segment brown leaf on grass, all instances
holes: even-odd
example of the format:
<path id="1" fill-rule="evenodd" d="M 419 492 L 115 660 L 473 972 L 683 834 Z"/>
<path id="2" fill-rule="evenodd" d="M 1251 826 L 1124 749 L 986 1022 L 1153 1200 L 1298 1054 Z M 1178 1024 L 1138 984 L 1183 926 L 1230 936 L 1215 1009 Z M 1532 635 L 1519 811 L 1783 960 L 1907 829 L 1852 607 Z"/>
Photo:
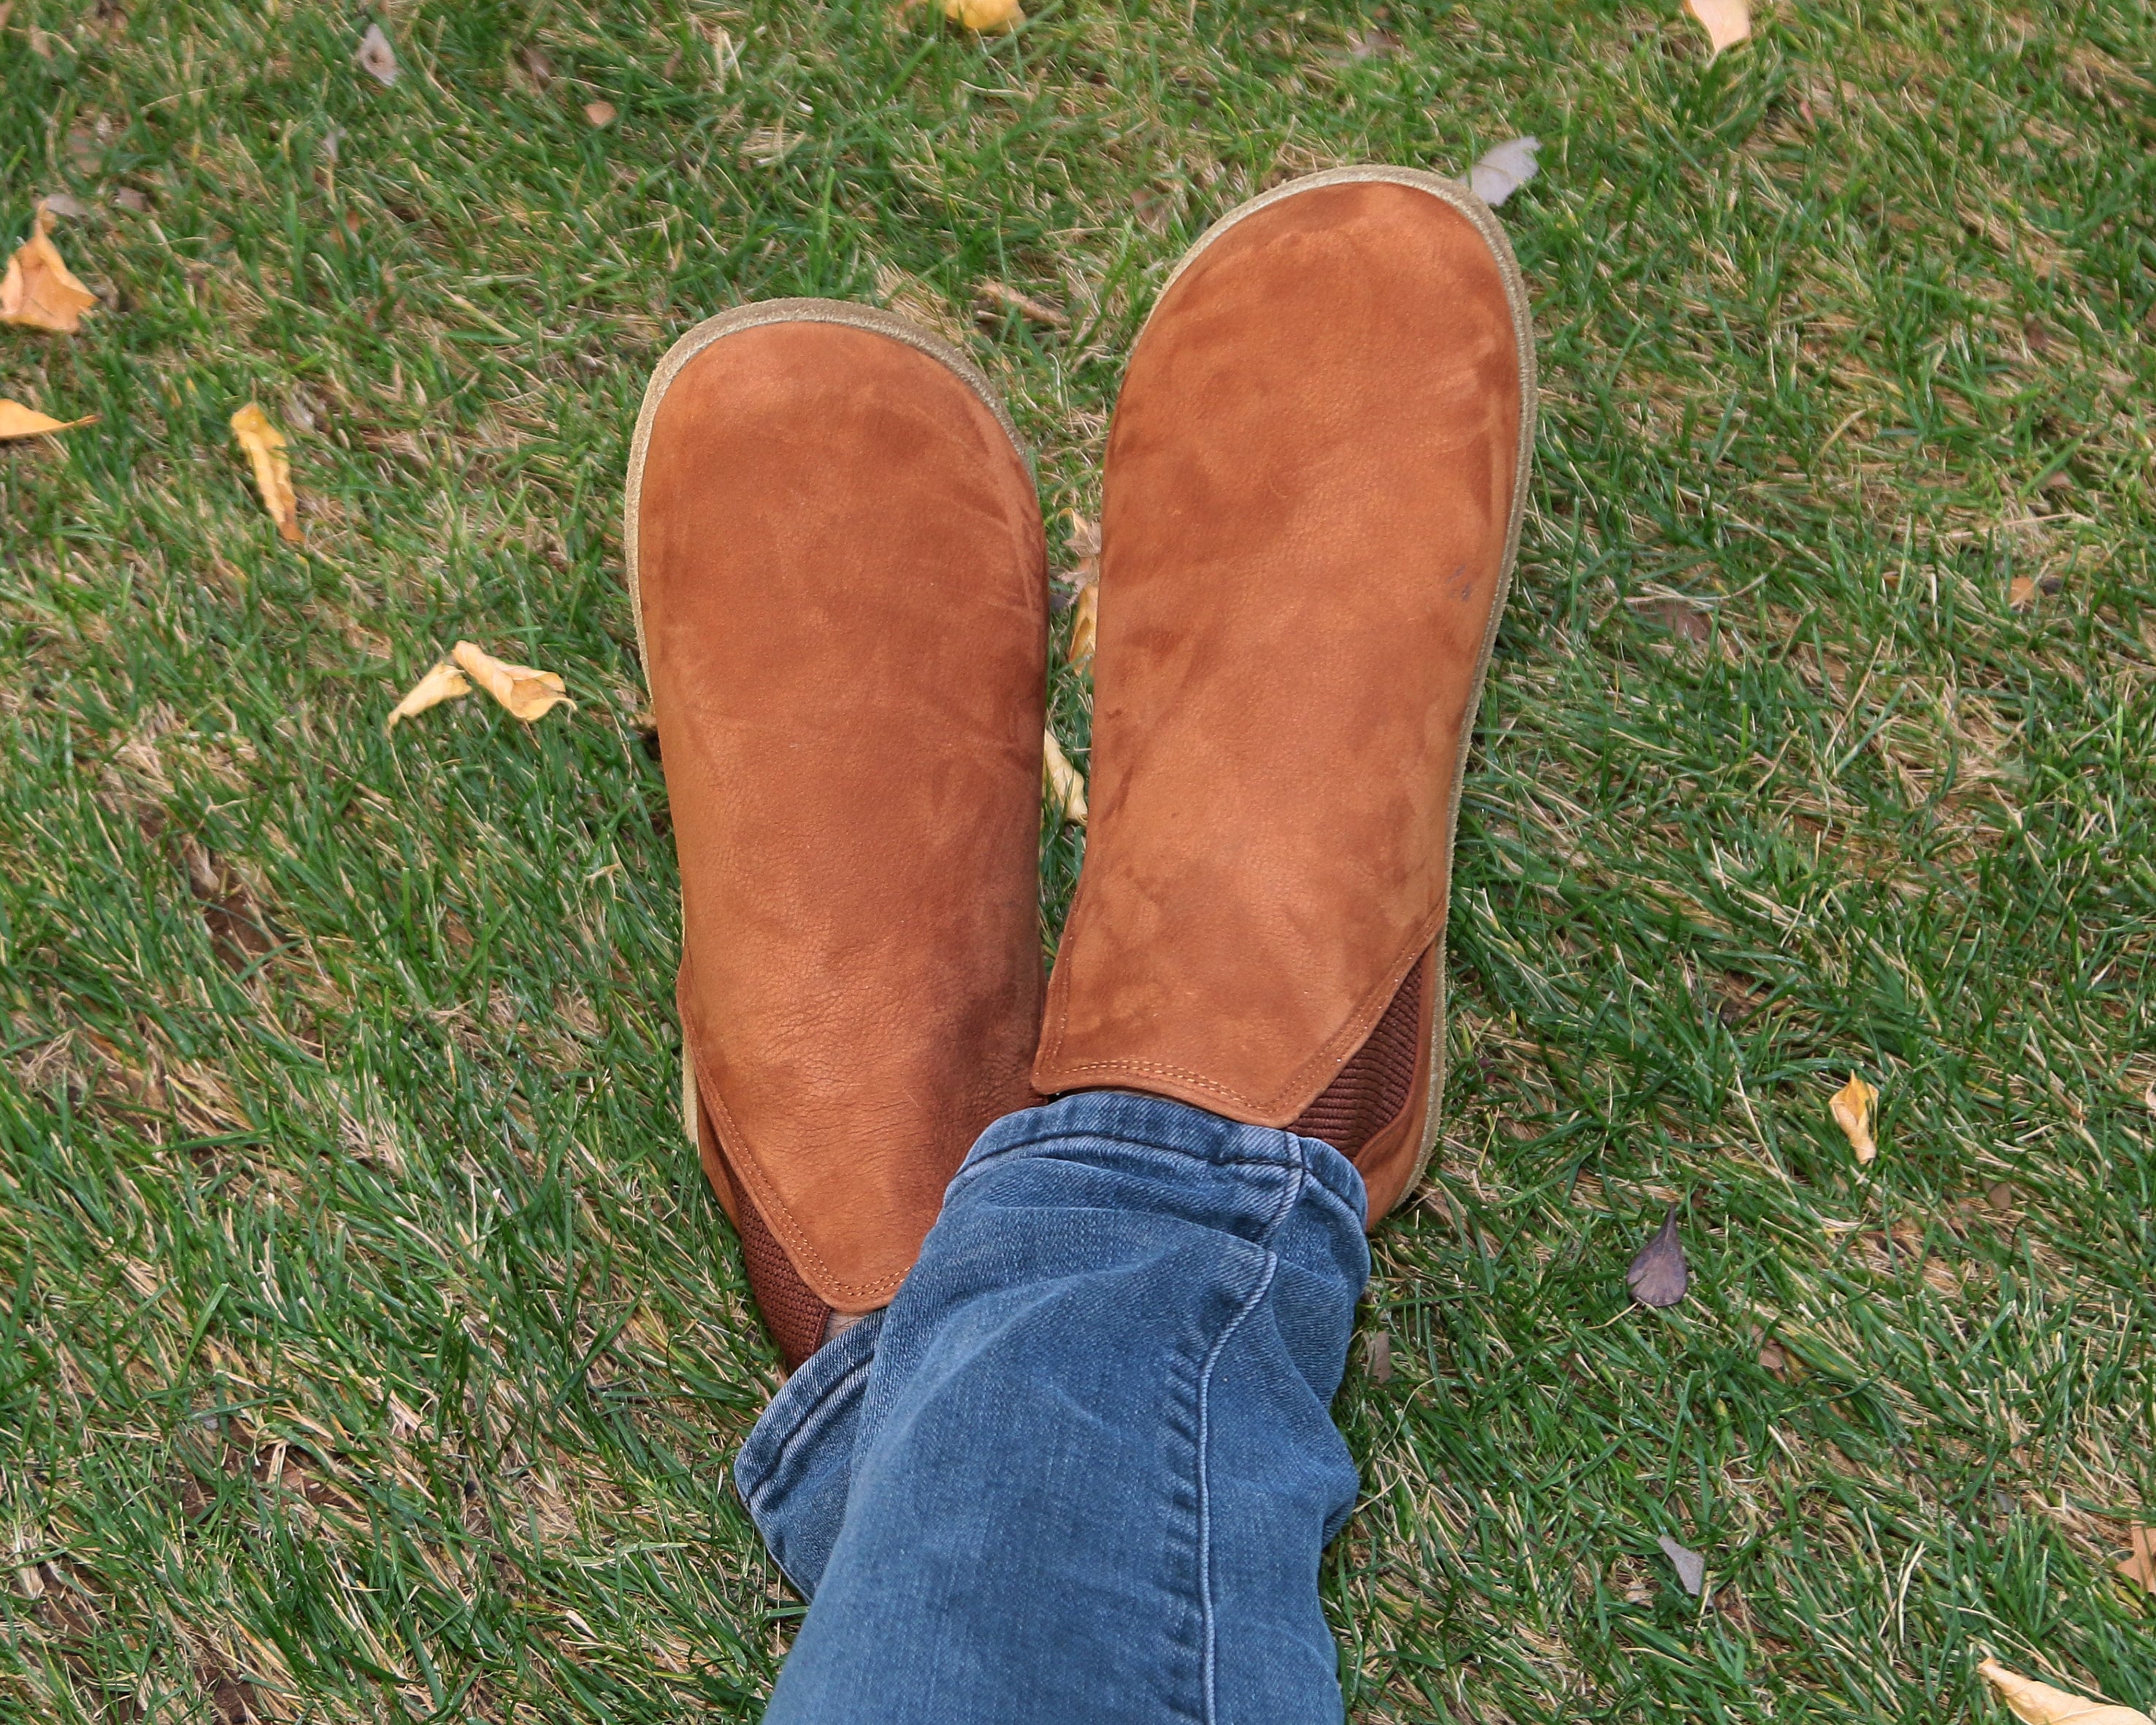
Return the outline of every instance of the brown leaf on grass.
<path id="1" fill-rule="evenodd" d="M 1846 1085 L 1832 1097 L 1830 1106 L 1832 1116 L 1847 1139 L 1859 1164 L 1870 1164 L 1878 1154 L 1872 1130 L 1877 1089 L 1854 1074 Z"/>
<path id="2" fill-rule="evenodd" d="M 614 105 L 603 100 L 595 100 L 585 105 L 583 111 L 588 123 L 595 128 L 602 128 L 612 123 L 618 116 L 618 111 Z"/>
<path id="3" fill-rule="evenodd" d="M 2020 1675 L 1989 1658 L 1979 1666 L 1979 1673 L 1994 1687 L 2010 1710 L 2028 1725 L 2156 1725 L 2147 1715 L 2133 1708 L 2096 1701 Z"/>
<path id="4" fill-rule="evenodd" d="M 45 195 L 38 200 L 37 209 L 59 218 L 78 220 L 89 214 L 89 207 L 71 194 L 63 192 Z"/>
<path id="5" fill-rule="evenodd" d="M 2130 1530 L 2131 1554 L 2116 1567 L 2117 1573 L 2129 1582 L 2138 1583 L 2145 1591 L 2156 1594 L 2156 1527 L 2136 1526 Z"/>
<path id="6" fill-rule="evenodd" d="M 90 415 L 68 421 L 58 420 L 7 398 L 0 398 L 0 441 L 64 431 L 92 422 L 97 416 Z"/>
<path id="7" fill-rule="evenodd" d="M 1697 1599 L 1704 1589 L 1706 1563 L 1703 1555 L 1683 1545 L 1670 1536 L 1658 1536 L 1657 1543 L 1676 1569 L 1680 1583 L 1689 1596 Z"/>
<path id="8" fill-rule="evenodd" d="M 246 971 L 276 946 L 266 926 L 267 920 L 240 872 L 191 837 L 182 842 L 181 850 L 191 889 L 198 902 L 215 955 L 226 968 L 236 974 Z"/>
<path id="9" fill-rule="evenodd" d="M 1006 312 L 1014 311 L 1027 320 L 1044 327 L 1060 330 L 1069 328 L 1069 317 L 1059 307 L 997 281 L 983 281 L 976 286 L 976 313 L 983 322 L 997 322 Z"/>
<path id="10" fill-rule="evenodd" d="M 380 23 L 369 24 L 354 55 L 359 67 L 386 87 L 394 85 L 399 75 L 398 63 L 392 44 Z"/>
<path id="11" fill-rule="evenodd" d="M 0 321 L 67 334 L 78 332 L 81 314 L 96 306 L 96 297 L 69 270 L 48 236 L 54 218 L 50 211 L 41 208 L 35 216 L 32 237 L 13 253 L 0 285 Z"/>
<path id="12" fill-rule="evenodd" d="M 1081 589 L 1075 603 L 1066 660 L 1073 667 L 1086 663 L 1092 658 L 1096 646 L 1099 585 L 1092 581 Z"/>
<path id="13" fill-rule="evenodd" d="M 2010 608 L 2017 611 L 2026 610 L 2035 600 L 2039 585 L 2033 577 L 2024 574 L 2014 576 L 2010 582 L 2008 599 Z"/>
<path id="14" fill-rule="evenodd" d="M 1786 1350 L 1774 1339 L 1768 1337 L 1761 1341 L 1757 1357 L 1761 1367 L 1779 1380 L 1787 1381 L 1791 1375 L 1791 1362 Z"/>
<path id="15" fill-rule="evenodd" d="M 392 731 L 398 723 L 451 699 L 459 698 L 470 693 L 472 685 L 462 671 L 447 660 L 435 664 L 400 700 L 388 718 L 384 732 Z"/>
<path id="16" fill-rule="evenodd" d="M 1081 826 L 1086 823 L 1088 814 L 1084 778 L 1065 753 L 1051 730 L 1045 730 L 1043 778 L 1045 797 L 1066 822 Z"/>
<path id="17" fill-rule="evenodd" d="M 1365 1342 L 1366 1363 L 1370 1377 L 1379 1384 L 1389 1383 L 1394 1376 L 1389 1333 L 1381 1328 L 1371 1332 Z"/>
<path id="18" fill-rule="evenodd" d="M 564 682 L 557 673 L 501 662 L 470 641 L 460 641 L 453 646 L 452 658 L 475 684 L 485 690 L 514 716 L 527 723 L 534 722 L 559 703 L 575 708 L 567 695 Z"/>
<path id="19" fill-rule="evenodd" d="M 1686 0 L 1686 9 L 1706 29 L 1711 45 L 1710 62 L 1725 49 L 1748 39 L 1751 33 L 1750 0 Z"/>
<path id="20" fill-rule="evenodd" d="M 1074 512 L 1065 512 L 1070 523 L 1069 548 L 1075 561 L 1072 569 L 1057 579 L 1065 585 L 1081 591 L 1098 579 L 1098 565 L 1101 543 L 1099 524 Z"/>
<path id="21" fill-rule="evenodd" d="M 1678 1234 L 1678 1208 L 1671 1204 L 1661 1228 L 1637 1255 L 1626 1272 L 1626 1281 L 1635 1298 L 1642 1304 L 1658 1308 L 1675 1305 L 1685 1297 L 1689 1280 L 1688 1267 Z"/>
<path id="22" fill-rule="evenodd" d="M 1661 599 L 1645 607 L 1645 614 L 1667 631 L 1694 645 L 1705 645 L 1712 640 L 1713 627 L 1711 615 L 1705 610 L 1680 599 Z"/>
<path id="23" fill-rule="evenodd" d="M 303 537 L 297 522 L 296 496 L 290 480 L 284 435 L 269 420 L 257 404 L 250 402 L 231 415 L 230 427 L 250 461 L 259 492 L 282 538 L 298 543 Z"/>
<path id="24" fill-rule="evenodd" d="M 1024 14 L 1018 0 L 943 0 L 943 11 L 947 19 L 978 33 L 996 33 L 1009 30 L 1023 21 Z"/>

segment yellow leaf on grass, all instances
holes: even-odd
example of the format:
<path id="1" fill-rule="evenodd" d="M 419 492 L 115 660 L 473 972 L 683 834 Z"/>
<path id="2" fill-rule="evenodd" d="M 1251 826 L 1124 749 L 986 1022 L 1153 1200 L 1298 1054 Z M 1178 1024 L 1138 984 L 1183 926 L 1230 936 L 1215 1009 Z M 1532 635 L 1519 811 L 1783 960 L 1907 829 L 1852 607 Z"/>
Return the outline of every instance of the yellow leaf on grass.
<path id="1" fill-rule="evenodd" d="M 251 462 L 258 490 L 282 538 L 296 543 L 303 538 L 297 522 L 296 496 L 290 480 L 284 435 L 266 418 L 257 404 L 250 402 L 231 415 L 230 427 Z"/>
<path id="2" fill-rule="evenodd" d="M 1686 8 L 1706 29 L 1711 44 L 1710 61 L 1725 49 L 1748 39 L 1751 33 L 1750 0 L 1686 0 Z"/>
<path id="3" fill-rule="evenodd" d="M 1980 1674 L 1994 1686 L 2012 1712 L 2029 1725 L 2156 1725 L 2146 1714 L 2130 1707 L 2095 1701 L 2019 1675 L 1993 1660 L 1985 1660 L 1979 1667 Z"/>
<path id="4" fill-rule="evenodd" d="M 1872 1131 L 1874 1110 L 1878 1093 L 1876 1089 L 1853 1074 L 1846 1085 L 1835 1094 L 1830 1102 L 1833 1117 L 1848 1140 L 1860 1164 L 1869 1164 L 1878 1154 Z"/>
<path id="5" fill-rule="evenodd" d="M 980 33 L 994 33 L 1011 29 L 1025 17 L 1018 0 L 942 0 L 945 17 L 967 28 Z"/>
<path id="6" fill-rule="evenodd" d="M 1072 667 L 1082 664 L 1092 657 L 1096 646 L 1097 632 L 1098 584 L 1094 582 L 1081 590 L 1075 604 L 1072 626 L 1066 660 Z"/>
<path id="7" fill-rule="evenodd" d="M 0 282 L 0 321 L 63 333 L 77 332 L 81 314 L 96 305 L 95 296 L 69 271 L 48 236 L 54 220 L 52 212 L 41 207 L 36 215 L 32 238 L 15 251 Z"/>
<path id="8" fill-rule="evenodd" d="M 1051 730 L 1045 730 L 1043 781 L 1045 798 L 1066 822 L 1085 826 L 1088 816 L 1084 777 L 1067 757 Z"/>
<path id="9" fill-rule="evenodd" d="M 399 722 L 447 701 L 470 693 L 471 683 L 456 666 L 446 661 L 436 663 L 399 702 L 389 715 L 384 730 L 393 730 Z"/>
<path id="10" fill-rule="evenodd" d="M 10 440 L 66 430 L 91 422 L 96 416 L 91 415 L 69 421 L 59 421 L 7 398 L 0 398 L 0 440 Z"/>
<path id="11" fill-rule="evenodd" d="M 565 684 L 558 674 L 500 661 L 470 641 L 459 641 L 452 649 L 452 659 L 470 678 L 516 717 L 527 723 L 534 722 L 558 704 L 575 705 L 567 696 Z"/>
<path id="12" fill-rule="evenodd" d="M 2117 1566 L 2117 1573 L 2129 1581 L 2135 1582 L 2149 1593 L 2156 1594 L 2156 1527 L 2137 1526 L 2131 1529 L 2132 1555 Z"/>

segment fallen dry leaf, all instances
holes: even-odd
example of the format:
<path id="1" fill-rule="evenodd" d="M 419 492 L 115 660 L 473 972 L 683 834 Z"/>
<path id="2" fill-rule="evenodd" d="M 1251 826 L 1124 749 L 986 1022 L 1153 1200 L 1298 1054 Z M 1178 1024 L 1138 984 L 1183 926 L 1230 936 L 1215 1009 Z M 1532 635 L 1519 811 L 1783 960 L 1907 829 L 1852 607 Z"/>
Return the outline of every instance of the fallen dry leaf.
<path id="1" fill-rule="evenodd" d="M 947 19 L 978 33 L 993 33 L 1007 31 L 1023 21 L 1024 14 L 1018 0 L 943 0 L 943 11 Z"/>
<path id="2" fill-rule="evenodd" d="M 58 218 L 79 219 L 89 214 L 89 207 L 71 194 L 63 192 L 46 195 L 38 200 L 37 208 Z"/>
<path id="3" fill-rule="evenodd" d="M 1789 1356 L 1778 1341 L 1770 1337 L 1761 1342 L 1758 1357 L 1760 1366 L 1775 1377 L 1786 1381 L 1791 1374 Z"/>
<path id="4" fill-rule="evenodd" d="M 1366 1362 L 1371 1378 L 1381 1384 L 1389 1383 L 1393 1376 L 1389 1333 L 1381 1328 L 1373 1331 L 1367 1338 L 1365 1347 Z"/>
<path id="5" fill-rule="evenodd" d="M 1854 1074 L 1846 1085 L 1832 1097 L 1830 1105 L 1833 1118 L 1845 1135 L 1860 1164 L 1869 1164 L 1878 1155 L 1872 1129 L 1877 1089 Z"/>
<path id="6" fill-rule="evenodd" d="M 1044 790 L 1047 800 L 1065 821 L 1082 826 L 1086 823 L 1088 814 L 1084 778 L 1065 753 L 1051 730 L 1044 730 Z"/>
<path id="7" fill-rule="evenodd" d="M 976 290 L 977 312 L 984 321 L 998 322 L 1005 311 L 1014 311 L 1027 320 L 1046 327 L 1067 330 L 1070 322 L 1067 315 L 1058 307 L 997 281 L 983 281 Z"/>
<path id="8" fill-rule="evenodd" d="M 1712 641 L 1713 628 L 1711 614 L 1697 606 L 1678 599 L 1661 599 L 1645 606 L 1645 614 L 1671 633 L 1693 645 L 1704 645 Z"/>
<path id="9" fill-rule="evenodd" d="M 296 496 L 290 477 L 289 461 L 284 452 L 287 440 L 255 403 L 250 402 L 231 415 L 230 426 L 252 463 L 255 481 L 267 511 L 277 524 L 280 533 L 288 542 L 299 543 L 303 537 L 297 522 Z"/>
<path id="10" fill-rule="evenodd" d="M 462 671 L 447 660 L 435 664 L 401 699 L 388 716 L 384 731 L 393 730 L 398 723 L 451 699 L 459 698 L 470 693 L 472 685 Z"/>
<path id="11" fill-rule="evenodd" d="M 1096 644 L 1099 587 L 1097 582 L 1089 582 L 1081 591 L 1075 602 L 1066 662 L 1075 667 L 1091 660 Z"/>
<path id="12" fill-rule="evenodd" d="M 2128 1580 L 2137 1583 L 2146 1591 L 2156 1594 L 2156 1527 L 2136 1526 L 2130 1530 L 2132 1551 L 2128 1558 L 2116 1566 L 2117 1573 Z"/>
<path id="13" fill-rule="evenodd" d="M 1678 1209 L 1675 1204 L 1670 1205 L 1664 1224 L 1629 1266 L 1625 1280 L 1635 1299 L 1643 1304 L 1657 1308 L 1675 1305 L 1685 1297 L 1689 1280 L 1688 1268 L 1678 1234 Z"/>
<path id="14" fill-rule="evenodd" d="M 1706 1569 L 1705 1557 L 1668 1536 L 1658 1536 L 1657 1543 L 1675 1568 L 1681 1584 L 1688 1595 L 1697 1598 L 1703 1590 Z"/>
<path id="15" fill-rule="evenodd" d="M 618 110 L 613 104 L 602 100 L 596 100 L 584 106 L 583 113 L 588 123 L 594 127 L 603 127 L 610 124 L 618 116 Z"/>
<path id="16" fill-rule="evenodd" d="M 386 87 L 394 85 L 399 75 L 399 66 L 392 44 L 380 23 L 369 24 L 355 54 L 356 63 L 365 71 Z"/>
<path id="17" fill-rule="evenodd" d="M 1751 33 L 1750 0 L 1686 0 L 1686 9 L 1705 28 L 1711 44 L 1710 62 L 1725 49 L 1748 39 Z"/>
<path id="18" fill-rule="evenodd" d="M 1027 14 L 1016 0 L 944 0 L 944 17 L 986 37 L 1024 23 Z M 901 18 L 920 4 L 921 0 L 908 0 L 898 8 Z"/>
<path id="19" fill-rule="evenodd" d="M 0 398 L 0 440 L 11 440 L 66 430 L 91 422 L 96 416 L 91 415 L 69 421 L 58 420 L 8 399 Z"/>
<path id="20" fill-rule="evenodd" d="M 1492 147 L 1472 166 L 1467 181 L 1474 193 L 1493 209 L 1502 205 L 1517 188 L 1533 178 L 1537 171 L 1537 156 L 1540 141 L 1532 136 L 1511 138 Z"/>
<path id="21" fill-rule="evenodd" d="M 1097 580 L 1101 541 L 1099 524 L 1072 511 L 1065 512 L 1070 522 L 1069 549 L 1076 560 L 1070 572 L 1058 578 L 1062 584 L 1080 590 Z"/>
<path id="22" fill-rule="evenodd" d="M 34 218 L 33 235 L 13 255 L 0 285 L 0 321 L 63 333 L 77 333 L 82 313 L 95 306 L 96 297 L 70 272 L 48 236 L 54 222 L 53 213 L 41 207 Z"/>
<path id="23" fill-rule="evenodd" d="M 2029 1725 L 2156 1725 L 2146 1714 L 2130 1707 L 2095 1701 L 2020 1675 L 1989 1658 L 1979 1666 L 1979 1673 L 1996 1689 L 2013 1712 Z"/>
<path id="24" fill-rule="evenodd" d="M 2024 610 L 2034 602 L 2039 590 L 2035 578 L 2025 574 L 2014 576 L 2010 582 L 2009 595 L 2010 608 L 2017 611 Z"/>
<path id="25" fill-rule="evenodd" d="M 452 659 L 472 680 L 518 718 L 530 723 L 558 704 L 575 705 L 567 698 L 565 683 L 557 674 L 498 660 L 470 641 L 459 641 L 452 649 Z"/>

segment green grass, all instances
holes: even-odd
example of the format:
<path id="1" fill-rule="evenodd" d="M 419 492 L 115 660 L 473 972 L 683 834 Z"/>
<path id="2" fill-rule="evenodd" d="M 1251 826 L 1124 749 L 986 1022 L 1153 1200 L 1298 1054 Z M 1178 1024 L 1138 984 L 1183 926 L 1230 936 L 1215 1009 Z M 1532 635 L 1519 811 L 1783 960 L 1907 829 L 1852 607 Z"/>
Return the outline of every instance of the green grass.
<path id="1" fill-rule="evenodd" d="M 1540 135 L 1544 170 L 1503 212 L 1536 293 L 1545 395 L 1536 487 L 1463 818 L 1452 935 L 1454 1084 L 1435 1183 L 1382 1238 L 1367 1321 L 1392 1338 L 1386 1382 L 1359 1349 L 1341 1404 L 1367 1490 L 1324 1582 L 1358 1721 L 1992 1718 L 1978 1657 L 2156 1706 L 2155 1604 L 2110 1573 L 2156 1495 L 2151 847 L 2156 116 L 2145 0 L 2039 7 L 1779 1 L 1753 42 L 1712 64 L 1673 3 L 1049 5 L 1015 38 L 983 44 L 869 3 L 424 0 L 388 11 L 405 75 L 383 90 L 351 65 L 364 14 L 304 4 L 16 3 L 0 28 L 0 220 L 17 235 L 41 192 L 90 203 L 55 239 L 106 306 L 74 340 L 0 328 L 0 393 L 99 425 L 0 456 L 0 1717 L 8 1720 L 753 1718 L 799 1614 L 725 1479 L 776 1373 L 727 1238 L 675 1125 L 675 866 L 619 574 L 620 476 L 644 374 L 679 329 L 748 297 L 866 296 L 960 332 L 1039 450 L 1044 507 L 1088 512 L 1122 356 L 1166 269 L 1211 218 L 1290 172 L 1373 157 L 1456 171 L 1504 136 Z M 528 729 L 475 699 L 382 734 L 394 696 L 459 636 L 565 673 L 581 707 Z M 225 429 L 250 397 L 292 430 L 305 548 L 277 542 Z M 1682 1203 L 1695 1292 L 1666 1315 L 1626 1305 L 1622 1268 L 1671 1201 Z M 1825 1106 L 1852 1069 L 1881 1085 L 1883 1156 L 1858 1169 Z M 1062 301 L 1069 335 L 971 317 L 983 277 Z M 1051 927 L 1075 873 L 1075 840 L 1051 834 L 1043 862 Z M 1658 1534 L 1707 1553 L 1709 1598 L 1679 1592 Z M 1055 723 L 1082 762 L 1087 690 L 1059 672 Z"/>

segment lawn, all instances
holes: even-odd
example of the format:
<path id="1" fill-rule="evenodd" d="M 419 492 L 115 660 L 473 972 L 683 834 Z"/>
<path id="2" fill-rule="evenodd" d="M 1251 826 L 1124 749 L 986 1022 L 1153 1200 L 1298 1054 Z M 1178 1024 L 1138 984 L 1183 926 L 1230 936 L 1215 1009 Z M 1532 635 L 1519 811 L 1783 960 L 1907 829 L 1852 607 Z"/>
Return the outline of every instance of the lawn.
<path id="1" fill-rule="evenodd" d="M 2113 1571 L 2156 1506 L 2156 1027 L 2151 1010 L 2156 648 L 2156 95 L 2148 4 L 1774 0 L 1753 40 L 1714 60 L 1677 4 L 1060 0 L 993 40 L 873 1 L 398 0 L 377 14 L 295 0 L 0 6 L 0 239 L 15 245 L 42 193 L 79 200 L 53 239 L 102 301 L 74 337 L 0 327 L 0 393 L 90 426 L 0 451 L 0 1717 L 9 1721 L 753 1719 L 801 1613 L 727 1486 L 730 1460 L 778 1378 L 733 1248 L 677 1125 L 676 871 L 621 579 L 621 476 L 643 378 L 675 334 L 715 309 L 774 294 L 865 297 L 954 333 L 1009 394 L 1067 569 L 1127 348 L 1167 270 L 1214 215 L 1291 173 L 1373 157 L 1456 172 L 1517 133 L 1542 139 L 1541 172 L 1502 210 L 1536 297 L 1543 416 L 1522 552 L 1464 804 L 1451 937 L 1453 1079 L 1431 1185 L 1385 1232 L 1340 1408 L 1366 1484 L 1323 1582 L 1356 1721 L 1999 1720 L 1979 1659 L 2156 1707 L 2156 1597 Z M 578 704 L 528 727 L 476 697 L 383 733 L 396 696 L 460 637 L 562 674 Z M 279 539 L 227 426 L 251 399 L 290 433 L 304 544 Z M 1628 1303 L 1625 1265 L 1675 1203 L 1694 1281 L 1666 1312 Z M 1880 1087 L 1879 1156 L 1860 1165 L 1827 1109 L 1852 1072 Z M 1053 938 L 1081 841 L 1044 821 L 1044 927 Z M 1083 765 L 1089 685 L 1057 657 L 1054 724 Z M 986 281 L 1057 303 L 1068 329 L 976 307 Z M 352 60 L 377 15 L 403 68 L 385 88 Z M 1662 1536 L 1704 1555 L 1703 1595 L 1682 1589 Z"/>

